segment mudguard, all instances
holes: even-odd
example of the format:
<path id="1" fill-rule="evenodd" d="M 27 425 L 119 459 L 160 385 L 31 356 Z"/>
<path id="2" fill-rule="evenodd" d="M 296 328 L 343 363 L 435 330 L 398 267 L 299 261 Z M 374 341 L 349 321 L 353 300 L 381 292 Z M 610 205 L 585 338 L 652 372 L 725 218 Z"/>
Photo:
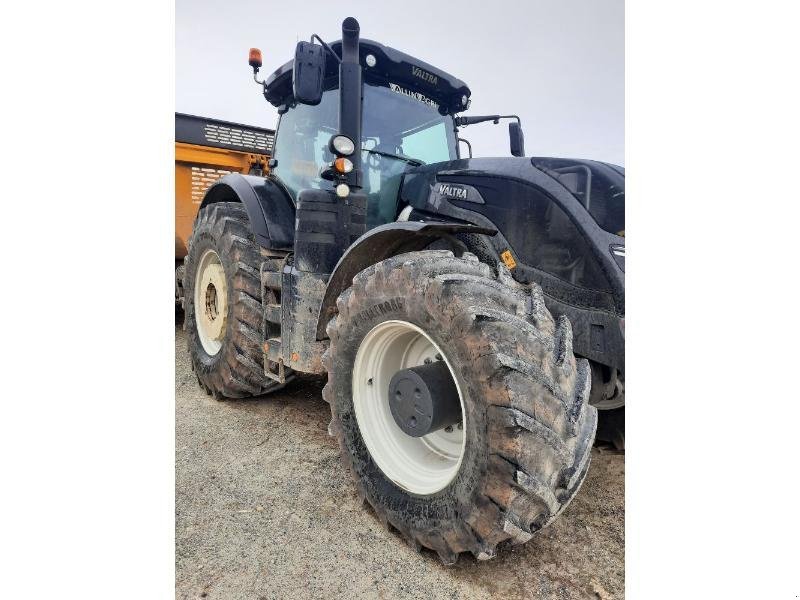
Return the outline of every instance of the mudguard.
<path id="1" fill-rule="evenodd" d="M 320 309 L 317 326 L 317 340 L 326 339 L 325 327 L 335 311 L 337 297 L 351 285 L 353 277 L 368 266 L 402 253 L 422 250 L 437 240 L 450 237 L 456 234 L 484 234 L 492 236 L 497 233 L 495 229 L 462 223 L 440 222 L 401 221 L 386 224 L 369 230 L 350 245 L 339 260 L 329 278 Z"/>
<path id="2" fill-rule="evenodd" d="M 241 202 L 245 207 L 256 241 L 265 248 L 285 250 L 292 250 L 294 243 L 295 206 L 287 191 L 278 183 L 270 178 L 233 173 L 220 178 L 208 189 L 201 204 L 201 209 L 210 204 L 218 202 Z"/>

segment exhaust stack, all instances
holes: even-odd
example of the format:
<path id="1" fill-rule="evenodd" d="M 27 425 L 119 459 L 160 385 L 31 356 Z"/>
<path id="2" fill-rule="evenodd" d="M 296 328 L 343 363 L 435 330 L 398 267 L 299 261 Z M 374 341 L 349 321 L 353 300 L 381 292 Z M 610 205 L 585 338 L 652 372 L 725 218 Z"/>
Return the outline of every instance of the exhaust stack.
<path id="1" fill-rule="evenodd" d="M 353 164 L 353 175 L 350 186 L 359 189 L 361 185 L 361 132 L 362 70 L 360 64 L 359 47 L 360 25 L 354 17 L 347 17 L 342 24 L 342 59 L 339 67 L 340 83 L 339 132 L 354 141 L 355 150 L 350 158 Z"/>

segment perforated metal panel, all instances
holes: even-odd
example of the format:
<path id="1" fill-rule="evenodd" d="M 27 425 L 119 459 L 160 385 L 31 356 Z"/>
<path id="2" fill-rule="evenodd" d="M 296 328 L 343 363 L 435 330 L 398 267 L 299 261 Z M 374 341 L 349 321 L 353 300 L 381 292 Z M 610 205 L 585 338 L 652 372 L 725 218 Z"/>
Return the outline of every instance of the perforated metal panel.
<path id="1" fill-rule="evenodd" d="M 175 141 L 179 142 L 221 148 L 230 149 L 254 153 L 271 155 L 274 147 L 274 130 L 249 126 L 240 124 L 184 114 L 175 113 Z"/>
<path id="2" fill-rule="evenodd" d="M 262 154 L 271 154 L 273 145 L 274 137 L 251 129 L 207 123 L 204 127 L 204 132 L 208 145 L 216 145 L 220 147 L 247 147 Z"/>
<path id="3" fill-rule="evenodd" d="M 232 173 L 233 171 L 229 170 L 204 167 L 191 166 L 191 201 L 195 204 L 200 204 L 207 189 L 217 180 L 225 175 Z"/>

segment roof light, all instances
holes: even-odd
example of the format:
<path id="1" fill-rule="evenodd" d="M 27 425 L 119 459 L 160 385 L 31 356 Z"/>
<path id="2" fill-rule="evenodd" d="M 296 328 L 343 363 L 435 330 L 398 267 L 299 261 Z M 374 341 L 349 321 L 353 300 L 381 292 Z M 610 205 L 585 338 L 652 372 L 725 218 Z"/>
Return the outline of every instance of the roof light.
<path id="1" fill-rule="evenodd" d="M 350 156 L 355 150 L 355 144 L 351 139 L 343 135 L 338 135 L 333 137 L 330 144 L 333 151 L 342 156 Z"/>
<path id="2" fill-rule="evenodd" d="M 262 54 L 259 48 L 250 48 L 249 53 L 249 65 L 254 69 L 260 69 L 262 65 Z"/>

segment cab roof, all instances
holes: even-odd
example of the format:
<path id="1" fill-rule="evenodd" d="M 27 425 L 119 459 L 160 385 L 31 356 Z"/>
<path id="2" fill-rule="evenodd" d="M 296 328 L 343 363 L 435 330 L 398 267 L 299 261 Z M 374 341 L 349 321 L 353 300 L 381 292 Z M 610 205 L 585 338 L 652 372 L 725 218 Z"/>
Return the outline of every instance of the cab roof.
<path id="1" fill-rule="evenodd" d="M 364 83 L 388 87 L 390 83 L 399 86 L 401 93 L 419 94 L 434 101 L 442 114 L 452 114 L 465 110 L 469 103 L 470 89 L 464 82 L 425 62 L 392 48 L 367 39 L 360 39 L 360 61 L 363 71 Z M 292 75 L 294 60 L 290 60 L 270 75 L 265 82 L 264 95 L 269 102 L 277 107 L 291 103 L 293 99 L 292 88 Z M 326 53 L 324 88 L 331 89 L 338 87 L 338 62 Z M 329 44 L 337 55 L 341 56 L 341 39 Z M 376 58 L 375 67 L 368 66 L 365 58 L 370 53 Z"/>

